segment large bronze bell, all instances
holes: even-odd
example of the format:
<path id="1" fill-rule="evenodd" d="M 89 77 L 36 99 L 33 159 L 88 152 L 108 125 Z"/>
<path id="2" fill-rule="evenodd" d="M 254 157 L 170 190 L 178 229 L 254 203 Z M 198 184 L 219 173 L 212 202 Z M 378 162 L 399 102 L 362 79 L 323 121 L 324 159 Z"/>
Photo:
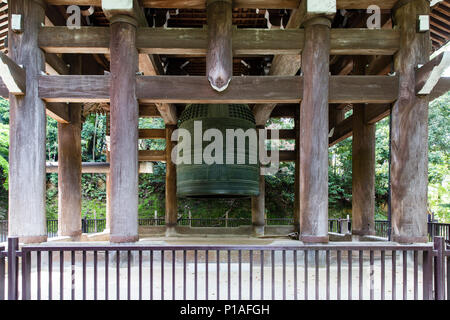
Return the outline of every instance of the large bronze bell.
<path id="1" fill-rule="evenodd" d="M 177 165 L 177 195 L 181 197 L 202 198 L 226 198 L 255 196 L 259 194 L 259 164 L 249 159 L 257 159 L 257 144 L 249 138 L 245 138 L 245 143 L 239 144 L 236 137 L 233 149 L 226 147 L 227 129 L 240 129 L 257 134 L 255 127 L 255 120 L 252 112 L 247 105 L 219 104 L 193 104 L 187 106 L 180 118 L 179 128 L 187 130 L 191 135 L 190 148 L 190 164 L 182 163 Z M 201 136 L 209 129 L 217 129 L 223 135 L 223 164 L 218 163 L 206 164 L 203 158 L 195 164 L 194 153 L 199 148 L 199 140 L 193 136 L 199 132 L 198 126 L 201 121 Z M 211 141 L 200 141 L 203 150 L 214 141 L 211 137 Z M 239 156 L 245 156 L 245 163 L 237 161 Z M 234 164 L 229 164 L 231 156 L 234 160 Z M 196 121 L 197 130 L 193 129 Z M 197 148 L 194 146 L 197 141 Z"/>

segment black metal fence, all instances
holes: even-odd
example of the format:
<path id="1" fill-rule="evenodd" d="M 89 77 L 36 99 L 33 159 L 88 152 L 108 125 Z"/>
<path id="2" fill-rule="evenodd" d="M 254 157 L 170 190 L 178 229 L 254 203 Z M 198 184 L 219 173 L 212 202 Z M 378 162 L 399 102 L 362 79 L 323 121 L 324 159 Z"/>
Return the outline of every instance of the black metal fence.
<path id="1" fill-rule="evenodd" d="M 66 299 L 80 300 L 137 299 L 163 300 L 168 299 L 194 299 L 198 300 L 217 299 L 258 299 L 329 300 L 352 299 L 388 300 L 409 299 L 414 300 L 445 299 L 450 297 L 448 277 L 450 270 L 449 256 L 450 250 L 446 249 L 443 238 L 437 237 L 434 242 L 422 245 L 368 244 L 341 245 L 249 246 L 180 246 L 118 245 L 97 246 L 52 244 L 52 245 L 24 246 L 19 250 L 17 238 L 8 238 L 8 250 L 0 249 L 0 300 L 33 299 L 39 300 Z"/>
<path id="2" fill-rule="evenodd" d="M 180 218 L 177 223 L 182 226 L 201 227 L 235 227 L 251 225 L 251 218 L 245 218 Z M 450 243 L 450 224 L 430 222 L 428 224 L 428 232 L 430 241 L 436 236 L 440 236 Z M 103 232 L 106 227 L 106 219 L 90 219 L 84 218 L 82 221 L 82 233 L 89 233 Z M 329 219 L 329 232 L 343 233 L 343 224 L 347 224 L 347 230 L 351 231 L 351 221 L 344 219 Z M 375 233 L 377 237 L 388 238 L 389 228 L 389 221 L 383 220 L 375 220 Z M 139 226 L 161 226 L 165 225 L 165 218 L 139 218 Z M 265 224 L 271 226 L 282 225 L 293 225 L 293 218 L 267 218 Z M 48 219 L 47 222 L 48 237 L 56 237 L 58 230 L 58 221 L 55 219 Z M 6 242 L 8 226 L 7 220 L 0 220 L 0 242 Z"/>

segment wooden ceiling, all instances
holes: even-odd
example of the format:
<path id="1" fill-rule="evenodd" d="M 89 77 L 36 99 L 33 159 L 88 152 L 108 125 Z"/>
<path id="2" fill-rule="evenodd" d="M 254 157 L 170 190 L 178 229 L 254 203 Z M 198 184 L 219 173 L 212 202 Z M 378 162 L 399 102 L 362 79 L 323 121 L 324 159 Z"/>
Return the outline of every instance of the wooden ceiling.
<path id="1" fill-rule="evenodd" d="M 206 23 L 206 9 L 150 9 L 146 8 L 145 12 L 150 27 L 187 28 L 202 28 Z M 239 28 L 284 28 L 289 18 L 290 10 L 284 9 L 254 9 L 234 8 L 233 13 L 233 24 Z M 431 15 L 431 34 L 433 51 L 437 50 L 450 40 L 450 0 L 444 0 L 433 7 Z M 179 75 L 187 74 L 194 75 L 205 75 L 205 65 L 204 58 L 198 57 L 183 57 L 163 56 L 162 60 L 167 64 L 167 73 Z M 234 63 L 234 75 L 263 75 L 270 66 L 271 57 L 236 57 Z M 333 23 L 333 27 L 359 27 L 354 25 L 357 21 L 361 21 L 361 15 L 367 15 L 364 10 L 347 10 L 344 16 L 341 11 L 337 14 Z M 7 53 L 8 16 L 7 16 L 8 4 L 3 0 L 0 4 L 0 50 Z M 94 14 L 83 21 L 85 25 L 107 26 L 109 24 L 100 7 L 95 7 Z M 51 10 L 59 12 L 62 16 L 66 15 L 64 6 L 53 6 Z M 389 19 L 389 10 L 383 10 L 384 15 Z M 338 67 L 332 65 L 332 70 Z"/>

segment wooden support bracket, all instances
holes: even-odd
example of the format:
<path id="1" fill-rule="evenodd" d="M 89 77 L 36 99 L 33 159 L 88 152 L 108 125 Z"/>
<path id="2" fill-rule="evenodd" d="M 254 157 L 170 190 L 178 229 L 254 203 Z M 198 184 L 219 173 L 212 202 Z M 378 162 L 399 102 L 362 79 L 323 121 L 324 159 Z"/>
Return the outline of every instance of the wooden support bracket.
<path id="1" fill-rule="evenodd" d="M 4 53 L 0 51 L 0 75 L 4 83 L 10 94 L 17 95 L 24 95 L 26 92 L 26 72 L 22 67 L 18 65 Z"/>
<path id="2" fill-rule="evenodd" d="M 442 76 L 445 72 L 450 66 L 450 52 L 447 51 L 440 54 L 417 70 L 416 73 L 416 85 L 415 89 L 417 95 L 429 95 L 433 90 Z"/>

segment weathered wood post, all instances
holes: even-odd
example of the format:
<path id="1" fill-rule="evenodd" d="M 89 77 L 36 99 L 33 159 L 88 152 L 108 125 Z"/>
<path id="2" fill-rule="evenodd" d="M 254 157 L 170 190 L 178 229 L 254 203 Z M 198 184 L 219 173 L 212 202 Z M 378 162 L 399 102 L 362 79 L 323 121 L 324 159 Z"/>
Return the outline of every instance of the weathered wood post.
<path id="1" fill-rule="evenodd" d="M 260 174 L 259 179 L 259 195 L 251 198 L 252 225 L 253 236 L 257 237 L 259 236 L 263 236 L 265 231 L 265 176 Z M 264 129 L 264 126 L 257 126 L 257 134 L 260 129 Z M 259 140 L 259 133 L 258 138 Z"/>
<path id="2" fill-rule="evenodd" d="M 166 172 L 165 207 L 166 205 L 165 212 L 166 236 L 171 236 L 176 234 L 175 228 L 177 225 L 177 198 L 176 194 L 177 190 L 176 179 L 176 166 L 171 156 L 173 148 L 175 147 L 175 142 L 171 140 L 172 134 L 176 129 L 176 125 L 170 125 L 166 124 Z"/>
<path id="3" fill-rule="evenodd" d="M 299 154 L 300 150 L 300 118 L 299 114 L 300 108 L 297 108 L 295 112 L 294 124 L 295 136 L 295 170 L 294 175 L 295 173 L 294 180 L 294 209 L 293 216 L 294 232 L 300 232 L 300 173 L 300 158 Z"/>
<path id="4" fill-rule="evenodd" d="M 353 109 L 353 118 L 352 123 L 353 129 L 352 152 L 352 234 L 358 236 L 375 235 L 375 156 L 376 128 L 375 124 L 368 124 L 365 120 L 365 115 L 366 105 L 362 104 L 354 104 Z M 362 57 L 355 64 L 356 74 L 365 74 L 366 58 Z"/>
<path id="5" fill-rule="evenodd" d="M 329 1 L 324 2 L 324 7 L 315 8 L 311 1 L 307 1 L 307 13 L 312 16 L 304 23 L 305 33 L 305 43 L 302 55 L 302 70 L 304 77 L 304 91 L 300 111 L 300 178 L 299 182 L 300 186 L 300 238 L 303 242 L 318 243 L 328 242 L 328 128 L 329 124 L 328 117 L 329 67 L 330 45 L 330 35 L 331 21 L 325 14 L 330 14 Z M 310 7 L 322 12 L 324 14 L 317 14 L 308 10 Z M 334 1 L 334 15 L 336 6 Z"/>
<path id="6" fill-rule="evenodd" d="M 81 147 L 81 132 L 82 124 L 81 120 L 82 104 L 69 104 L 69 111 L 70 123 L 66 124 L 58 123 L 58 235 L 63 236 L 78 237 L 82 234 L 81 225 L 82 188 L 81 181 L 82 166 Z M 81 56 L 70 56 L 70 74 L 81 74 Z"/>
<path id="7" fill-rule="evenodd" d="M 136 81 L 135 77 L 138 67 L 138 55 L 135 42 L 137 23 L 135 19 L 126 15 L 116 15 L 111 18 L 111 38 L 110 42 L 111 60 L 110 116 L 110 150 L 110 203 L 111 225 L 110 242 L 133 242 L 138 240 L 138 119 L 139 115 L 138 104 L 135 93 Z"/>
<path id="8" fill-rule="evenodd" d="M 105 220 L 106 220 L 104 233 L 105 232 L 110 233 L 111 229 L 111 182 L 109 170 L 106 176 L 106 209 Z M 106 148 L 107 146 L 106 155 L 106 160 L 109 164 L 110 162 L 110 115 L 108 115 L 106 119 Z"/>
<path id="9" fill-rule="evenodd" d="M 207 0 L 207 12 L 208 34 L 208 48 L 206 58 L 206 67 L 207 77 L 212 87 L 218 91 L 222 91 L 227 88 L 232 76 L 233 68 L 232 41 L 232 0 Z"/>
<path id="10" fill-rule="evenodd" d="M 415 70 L 418 64 L 424 64 L 429 61 L 430 49 L 430 31 L 419 32 L 417 27 L 419 15 L 430 15 L 430 1 L 422 0 L 413 1 L 400 1 L 394 10 L 393 15 L 395 26 L 400 32 L 400 48 L 394 59 L 395 69 L 399 76 L 399 96 L 392 109 L 391 156 L 391 190 L 392 240 L 400 243 L 427 242 L 427 198 L 428 176 L 428 108 L 429 100 L 428 96 L 415 96 Z"/>
<path id="11" fill-rule="evenodd" d="M 375 124 L 369 124 L 365 123 L 365 110 L 366 106 L 362 104 L 355 104 L 353 107 L 353 121 L 352 160 L 352 234 L 358 236 L 375 235 L 375 139 Z"/>
<path id="12" fill-rule="evenodd" d="M 46 177 L 45 164 L 46 122 L 45 103 L 39 98 L 37 77 L 42 73 L 45 67 L 43 54 L 38 45 L 38 31 L 45 19 L 45 2 L 36 0 L 12 0 L 7 3 L 10 23 L 13 15 L 19 15 L 22 22 L 22 31 L 14 32 L 10 29 L 8 34 L 9 50 L 9 57 L 18 64 L 22 65 L 26 71 L 26 94 L 22 96 L 9 95 L 10 107 L 9 187 L 9 236 L 16 236 L 20 238 L 20 242 L 31 243 L 47 241 L 45 195 L 46 190 L 45 181 Z"/>

